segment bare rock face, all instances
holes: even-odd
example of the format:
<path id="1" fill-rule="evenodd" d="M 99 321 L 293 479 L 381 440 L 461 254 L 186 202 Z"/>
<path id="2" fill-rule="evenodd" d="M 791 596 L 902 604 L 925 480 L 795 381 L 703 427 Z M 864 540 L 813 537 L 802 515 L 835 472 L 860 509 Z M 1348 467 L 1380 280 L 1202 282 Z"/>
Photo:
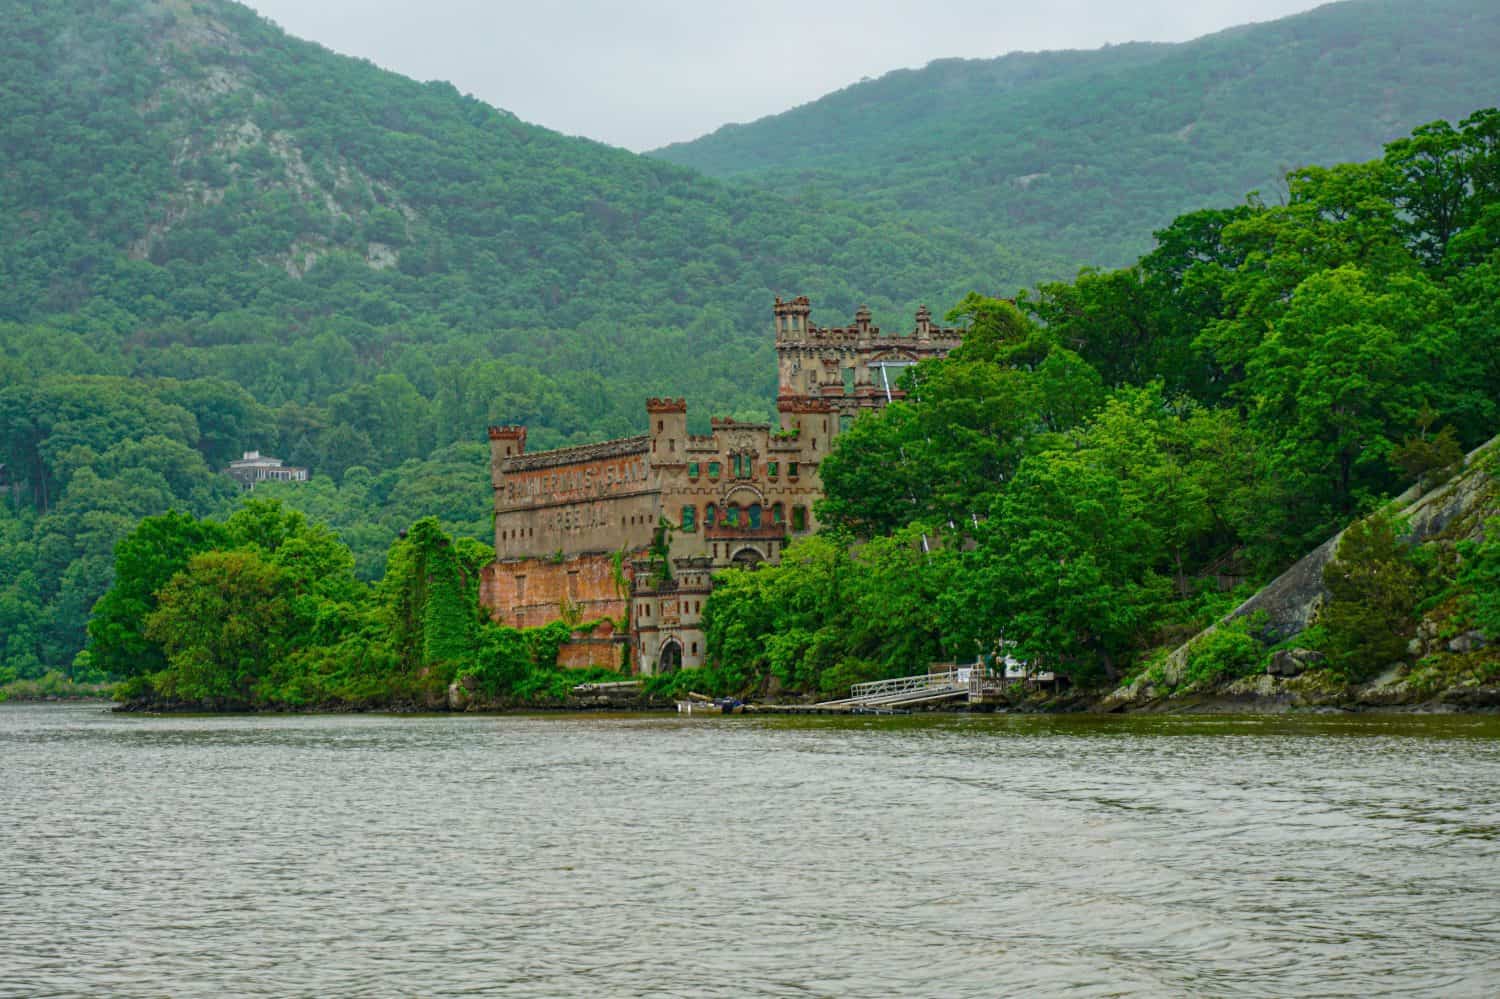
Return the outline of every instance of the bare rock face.
<path id="1" fill-rule="evenodd" d="M 475 681 L 469 677 L 457 680 L 448 686 L 445 708 L 452 711 L 463 711 L 475 706 L 478 700 L 475 694 Z"/>
<path id="2" fill-rule="evenodd" d="M 1447 642 L 1447 651 L 1463 654 L 1474 652 L 1486 647 L 1488 643 L 1482 632 L 1476 629 L 1462 633 Z"/>
<path id="3" fill-rule="evenodd" d="M 1267 673 L 1273 676 L 1291 677 L 1300 675 L 1307 670 L 1323 663 L 1326 657 L 1319 651 L 1300 648 L 1280 650 L 1275 653 L 1267 665 Z"/>
<path id="4" fill-rule="evenodd" d="M 1406 542 L 1416 545 L 1460 529 L 1459 533 L 1467 537 L 1482 529 L 1484 516 L 1494 504 L 1495 483 L 1491 470 L 1500 451 L 1500 437 L 1495 437 L 1469 454 L 1462 470 L 1449 481 L 1424 493 L 1416 486 L 1393 500 L 1390 506 L 1407 524 Z M 1311 624 L 1329 595 L 1322 581 L 1323 568 L 1333 559 L 1343 532 L 1339 532 L 1228 614 L 1219 624 L 1262 611 L 1267 622 L 1258 636 L 1269 645 L 1297 636 Z M 1173 651 L 1165 664 L 1165 677 L 1171 685 L 1180 682 L 1190 644 L 1214 630 L 1217 623 Z M 1267 668 L 1272 674 L 1294 676 L 1298 673 L 1277 674 L 1275 662 Z M 1296 668 L 1293 659 L 1285 659 L 1283 668 Z"/>

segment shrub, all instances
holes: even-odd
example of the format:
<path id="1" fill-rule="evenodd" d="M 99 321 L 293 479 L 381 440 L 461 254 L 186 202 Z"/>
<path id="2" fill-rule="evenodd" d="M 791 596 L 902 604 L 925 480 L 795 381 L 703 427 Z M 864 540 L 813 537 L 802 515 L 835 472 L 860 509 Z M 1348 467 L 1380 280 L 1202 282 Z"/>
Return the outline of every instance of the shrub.
<path id="1" fill-rule="evenodd" d="M 1251 674 L 1261 668 L 1265 650 L 1263 645 L 1252 633 L 1255 623 L 1251 618 L 1241 617 L 1224 623 L 1192 643 L 1187 650 L 1183 681 L 1188 686 L 1204 686 Z"/>

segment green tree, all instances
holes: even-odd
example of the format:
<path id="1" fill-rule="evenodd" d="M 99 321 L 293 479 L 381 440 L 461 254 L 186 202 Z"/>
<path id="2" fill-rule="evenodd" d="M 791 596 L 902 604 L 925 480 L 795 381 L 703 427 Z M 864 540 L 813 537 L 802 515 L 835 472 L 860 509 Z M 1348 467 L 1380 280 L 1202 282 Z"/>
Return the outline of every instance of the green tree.
<path id="1" fill-rule="evenodd" d="M 248 704 L 257 683 L 266 677 L 285 649 L 293 617 L 286 574 L 251 550 L 205 552 L 191 557 L 186 569 L 174 576 L 158 593 L 158 607 L 147 617 L 145 635 L 164 650 L 169 667 L 154 683 L 170 699 Z"/>
<path id="2" fill-rule="evenodd" d="M 1388 515 L 1378 514 L 1352 524 L 1340 539 L 1335 558 L 1323 568 L 1323 582 L 1331 595 L 1316 620 L 1326 638 L 1322 651 L 1327 652 L 1331 664 L 1350 680 L 1365 679 L 1391 663 L 1403 659 L 1417 623 L 1416 607 L 1427 594 L 1429 575 L 1412 548 L 1400 540 L 1398 524 Z"/>
<path id="3" fill-rule="evenodd" d="M 193 556 L 224 545 L 229 536 L 222 526 L 212 521 L 201 521 L 181 512 L 171 511 L 144 519 L 115 545 L 113 582 L 97 603 L 88 622 L 89 650 L 95 666 L 113 675 L 127 677 L 159 672 L 168 665 L 160 644 L 146 638 L 145 622 L 157 606 L 157 594 L 170 579 L 185 569 Z"/>

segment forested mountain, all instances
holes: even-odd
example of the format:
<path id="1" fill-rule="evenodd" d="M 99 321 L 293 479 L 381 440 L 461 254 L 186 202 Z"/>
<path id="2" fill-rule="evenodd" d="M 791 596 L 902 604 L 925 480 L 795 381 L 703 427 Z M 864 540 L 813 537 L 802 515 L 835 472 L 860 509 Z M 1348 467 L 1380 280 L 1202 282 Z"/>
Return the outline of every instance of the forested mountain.
<path id="1" fill-rule="evenodd" d="M 1131 44 L 1090 51 L 1015 53 L 993 60 L 942 60 L 853 85 L 785 113 L 659 150 L 650 155 L 778 192 L 852 200 L 869 207 L 1045 250 L 1079 265 L 1121 266 L 1150 249 L 1150 235 L 1184 210 L 1239 202 L 1250 189 L 1274 203 L 1284 197 L 1283 174 L 1299 166 L 1369 159 L 1393 136 L 1435 119 L 1456 120 L 1500 96 L 1500 6 L 1489 0 L 1351 0 L 1273 22 L 1240 27 L 1181 44 Z"/>
<path id="2" fill-rule="evenodd" d="M 434 369 L 506 357 L 512 372 L 461 390 L 488 399 L 479 408 L 455 400 L 438 419 L 437 440 L 472 438 L 492 399 L 519 394 L 496 415 L 542 425 L 542 440 L 625 428 L 598 411 L 603 374 L 617 396 L 682 390 L 735 407 L 763 406 L 772 377 L 764 331 L 771 295 L 799 290 L 840 316 L 868 298 L 877 312 L 908 310 L 921 299 L 957 299 L 970 285 L 1011 289 L 1035 274 L 982 240 L 915 230 L 886 216 L 853 215 L 741 192 L 668 165 L 529 125 L 441 84 L 421 84 L 286 36 L 246 8 L 220 0 L 5 0 L 0 3 L 0 201 L 0 320 L 57 325 L 87 335 L 111 373 L 229 377 L 266 404 L 321 399 L 359 383 L 374 369 L 397 371 L 423 395 L 438 394 Z M 521 369 L 543 371 L 554 384 L 529 384 Z M 662 356 L 693 356 L 692 365 L 662 366 Z M 389 427 L 366 426 L 372 442 Z"/>
<path id="3" fill-rule="evenodd" d="M 288 36 L 244 7 L 224 0 L 0 0 L 0 398 L 0 592 L 0 674 L 67 662 L 83 644 L 83 620 L 110 580 L 112 545 L 143 516 L 174 507 L 201 516 L 227 511 L 235 492 L 219 469 L 242 449 L 257 448 L 330 477 L 295 493 L 352 543 L 361 575 L 377 575 L 394 532 L 425 514 L 441 514 L 445 528 L 480 537 L 488 530 L 483 434 L 487 422 L 526 422 L 540 448 L 637 431 L 646 395 L 687 394 L 704 422 L 710 412 L 764 418 L 775 387 L 768 314 L 774 294 L 807 293 L 834 318 L 865 302 L 894 327 L 922 300 L 943 309 L 972 287 L 1008 293 L 1043 270 L 977 237 L 731 187 L 688 170 L 534 126 L 438 83 L 418 83 Z"/>

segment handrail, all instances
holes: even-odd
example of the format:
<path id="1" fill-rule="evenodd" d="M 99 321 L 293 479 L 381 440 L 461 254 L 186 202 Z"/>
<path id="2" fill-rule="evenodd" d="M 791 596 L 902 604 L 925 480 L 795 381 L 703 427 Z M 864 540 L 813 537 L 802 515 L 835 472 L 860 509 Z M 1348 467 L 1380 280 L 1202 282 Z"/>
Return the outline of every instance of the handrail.
<path id="1" fill-rule="evenodd" d="M 944 670 L 851 685 L 850 692 L 851 700 L 947 687 L 965 687 L 972 690 L 982 683 L 989 673 L 987 666 L 977 665 L 961 667 L 955 665 Z"/>

